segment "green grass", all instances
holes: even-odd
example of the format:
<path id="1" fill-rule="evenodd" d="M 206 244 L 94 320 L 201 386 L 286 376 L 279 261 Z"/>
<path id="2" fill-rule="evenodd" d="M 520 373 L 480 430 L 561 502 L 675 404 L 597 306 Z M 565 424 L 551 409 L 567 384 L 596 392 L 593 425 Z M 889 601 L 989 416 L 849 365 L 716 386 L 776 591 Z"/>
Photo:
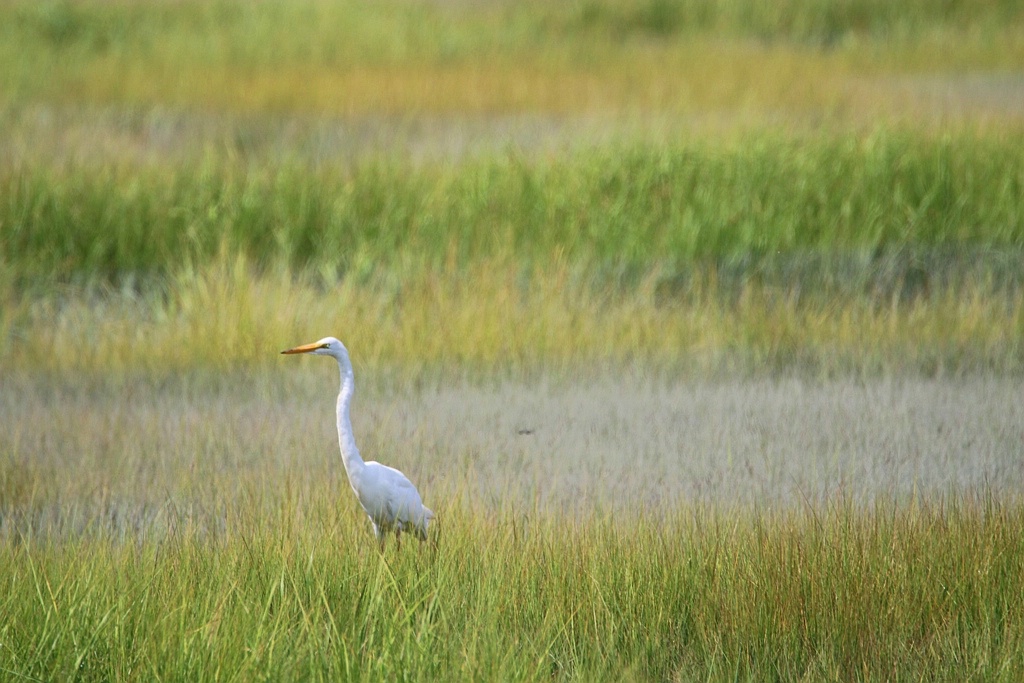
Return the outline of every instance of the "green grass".
<path id="1" fill-rule="evenodd" d="M 542 519 L 445 506 L 439 549 L 390 548 L 383 559 L 349 507 L 335 505 L 335 492 L 316 487 L 312 493 L 275 495 L 270 505 L 226 506 L 221 513 L 177 522 L 161 537 L 114 534 L 102 518 L 69 539 L 8 531 L 0 567 L 5 619 L 0 664 L 7 674 L 41 679 L 112 680 L 210 680 L 225 677 L 289 680 L 472 679 L 531 680 L 850 680 L 1016 680 L 1023 674 L 1024 517 L 1019 506 L 989 501 L 924 504 L 867 512 L 840 505 L 818 512 L 735 514 L 707 510 L 631 515 L 626 520 L 592 515 L 581 521 Z"/>
<path id="2" fill-rule="evenodd" d="M 552 158 L 497 157 L 452 164 L 365 163 L 344 169 L 266 162 L 147 165 L 13 165 L 0 171 L 0 243 L 3 362 L 7 367 L 160 372 L 200 365 L 266 363 L 268 348 L 333 331 L 358 345 L 376 367 L 500 368 L 562 366 L 582 358 L 615 363 L 631 359 L 704 372 L 733 367 L 809 368 L 816 372 L 907 370 L 930 373 L 986 369 L 1015 373 L 1021 366 L 1021 252 L 1024 247 L 1024 146 L 1018 136 L 971 133 L 938 136 L 881 130 L 872 136 L 754 136 L 737 144 L 691 142 L 660 149 L 639 145 Z"/>
<path id="3" fill-rule="evenodd" d="M 416 167 L 396 162 L 364 163 L 350 169 L 311 168 L 284 164 L 208 163 L 198 166 L 147 167 L 83 164 L 14 166 L 0 170 L 0 258 L 16 281 L 115 282 L 176 274 L 185 268 L 202 269 L 224 253 L 241 254 L 258 265 L 362 279 L 455 268 L 504 257 L 528 270 L 560 258 L 596 273 L 644 274 L 655 268 L 680 269 L 693 263 L 762 258 L 775 253 L 881 253 L 903 249 L 1004 249 L 1024 246 L 1024 138 L 965 133 L 941 138 L 883 131 L 867 137 L 818 135 L 805 140 L 753 135 L 734 145 L 689 142 L 662 148 L 637 146 L 577 153 L 553 159 L 500 158 Z"/>
<path id="4" fill-rule="evenodd" d="M 621 37 L 633 34 L 661 36 L 713 31 L 723 34 L 750 36 L 772 40 L 790 40 L 829 44 L 854 34 L 877 39 L 912 36 L 939 28 L 965 25 L 995 29 L 998 23 L 1022 18 L 1019 3 L 1008 1 L 973 3 L 961 1 L 935 3 L 919 0 L 890 4 L 881 0 L 841 0 L 830 2 L 815 2 L 807 0 L 787 0 L 769 5 L 741 0 L 588 0 L 568 4 L 569 9 L 551 10 L 551 15 L 572 18 L 564 24 L 581 30 L 602 31 Z"/>
<path id="5" fill-rule="evenodd" d="M 338 379 L 328 360 L 277 358 L 277 372 L 194 373 L 154 381 L 6 376 L 0 394 L 5 426 L 0 435 L 0 665 L 10 675 L 49 680 L 357 679 L 768 680 L 1018 679 L 1024 633 L 1024 512 L 1016 493 L 1021 412 L 1013 381 L 886 383 L 699 384 L 627 382 L 618 372 L 595 386 L 575 379 L 554 393 L 543 381 L 482 392 L 462 383 L 422 389 L 387 380 L 358 365 L 360 391 L 353 415 L 362 452 L 407 471 L 440 519 L 437 551 L 410 542 L 381 556 L 338 463 L 330 401 Z M 936 493 L 966 470 L 979 488 Z M 680 477 L 679 486 L 711 486 L 706 496 L 684 495 L 664 477 Z M 1001 473 L 990 493 L 977 472 Z"/>

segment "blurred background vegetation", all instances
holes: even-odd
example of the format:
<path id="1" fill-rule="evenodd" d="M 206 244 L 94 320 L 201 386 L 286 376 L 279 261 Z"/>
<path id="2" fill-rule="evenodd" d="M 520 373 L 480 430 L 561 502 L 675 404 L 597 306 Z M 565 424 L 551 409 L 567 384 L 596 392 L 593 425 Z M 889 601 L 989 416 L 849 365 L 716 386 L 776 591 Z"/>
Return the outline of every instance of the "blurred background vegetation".
<path id="1" fill-rule="evenodd" d="M 6 0 L 0 14 L 0 367 L 42 370 L 59 366 L 54 357 L 75 354 L 72 368 L 130 372 L 155 353 L 171 367 L 263 362 L 282 341 L 334 333 L 352 340 L 378 365 L 517 365 L 629 359 L 674 366 L 682 356 L 701 357 L 700 368 L 777 366 L 849 371 L 904 368 L 914 372 L 985 368 L 1012 373 L 1024 367 L 1024 259 L 1024 2 L 662 0 L 369 2 Z M 225 352 L 217 342 L 234 329 L 256 335 L 261 342 Z M 91 355 L 73 351 L 82 336 L 91 339 Z"/>

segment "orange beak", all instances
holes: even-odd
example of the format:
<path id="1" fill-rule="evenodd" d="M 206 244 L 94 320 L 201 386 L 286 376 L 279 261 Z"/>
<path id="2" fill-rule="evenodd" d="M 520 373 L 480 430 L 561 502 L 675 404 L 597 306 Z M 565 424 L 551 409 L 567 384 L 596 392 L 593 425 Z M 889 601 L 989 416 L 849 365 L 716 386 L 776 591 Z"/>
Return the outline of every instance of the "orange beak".
<path id="1" fill-rule="evenodd" d="M 293 354 L 308 353 L 321 348 L 326 348 L 328 344 L 309 343 L 311 344 L 306 344 L 282 351 L 281 354 Z"/>

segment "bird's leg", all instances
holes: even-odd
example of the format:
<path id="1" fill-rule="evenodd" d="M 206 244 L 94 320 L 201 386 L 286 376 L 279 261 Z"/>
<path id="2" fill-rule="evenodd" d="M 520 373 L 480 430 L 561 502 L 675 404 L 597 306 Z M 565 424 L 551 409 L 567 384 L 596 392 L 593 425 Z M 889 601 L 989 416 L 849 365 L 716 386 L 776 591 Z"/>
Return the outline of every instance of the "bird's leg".
<path id="1" fill-rule="evenodd" d="M 396 529 L 396 546 L 398 550 L 399 552 L 401 548 L 400 533 L 401 535 L 401 533 L 400 529 Z"/>

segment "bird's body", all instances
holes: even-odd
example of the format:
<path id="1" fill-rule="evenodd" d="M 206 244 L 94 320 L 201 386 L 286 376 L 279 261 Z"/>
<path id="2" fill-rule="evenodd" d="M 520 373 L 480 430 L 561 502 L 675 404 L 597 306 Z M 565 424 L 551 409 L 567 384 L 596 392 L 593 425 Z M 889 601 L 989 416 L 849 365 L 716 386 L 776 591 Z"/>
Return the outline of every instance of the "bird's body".
<path id="1" fill-rule="evenodd" d="M 375 534 L 382 547 L 387 532 L 394 531 L 399 541 L 401 532 L 414 533 L 421 541 L 426 539 L 429 524 L 435 514 L 424 505 L 417 489 L 403 473 L 396 469 L 374 461 L 364 462 L 356 446 L 349 414 L 349 410 L 354 392 L 354 373 L 346 348 L 339 340 L 329 337 L 316 342 L 286 350 L 283 354 L 308 353 L 333 356 L 338 361 L 341 377 L 341 387 L 337 402 L 337 421 L 340 450 L 349 481 L 360 504 L 372 522 Z"/>
<path id="2" fill-rule="evenodd" d="M 404 474 L 394 468 L 372 461 L 366 463 L 361 471 L 349 473 L 350 482 L 360 504 L 373 523 L 375 533 L 379 539 L 388 531 L 415 533 L 420 540 L 426 540 L 428 521 L 433 517 L 433 513 L 423 505 L 420 495 L 415 487 Z"/>

